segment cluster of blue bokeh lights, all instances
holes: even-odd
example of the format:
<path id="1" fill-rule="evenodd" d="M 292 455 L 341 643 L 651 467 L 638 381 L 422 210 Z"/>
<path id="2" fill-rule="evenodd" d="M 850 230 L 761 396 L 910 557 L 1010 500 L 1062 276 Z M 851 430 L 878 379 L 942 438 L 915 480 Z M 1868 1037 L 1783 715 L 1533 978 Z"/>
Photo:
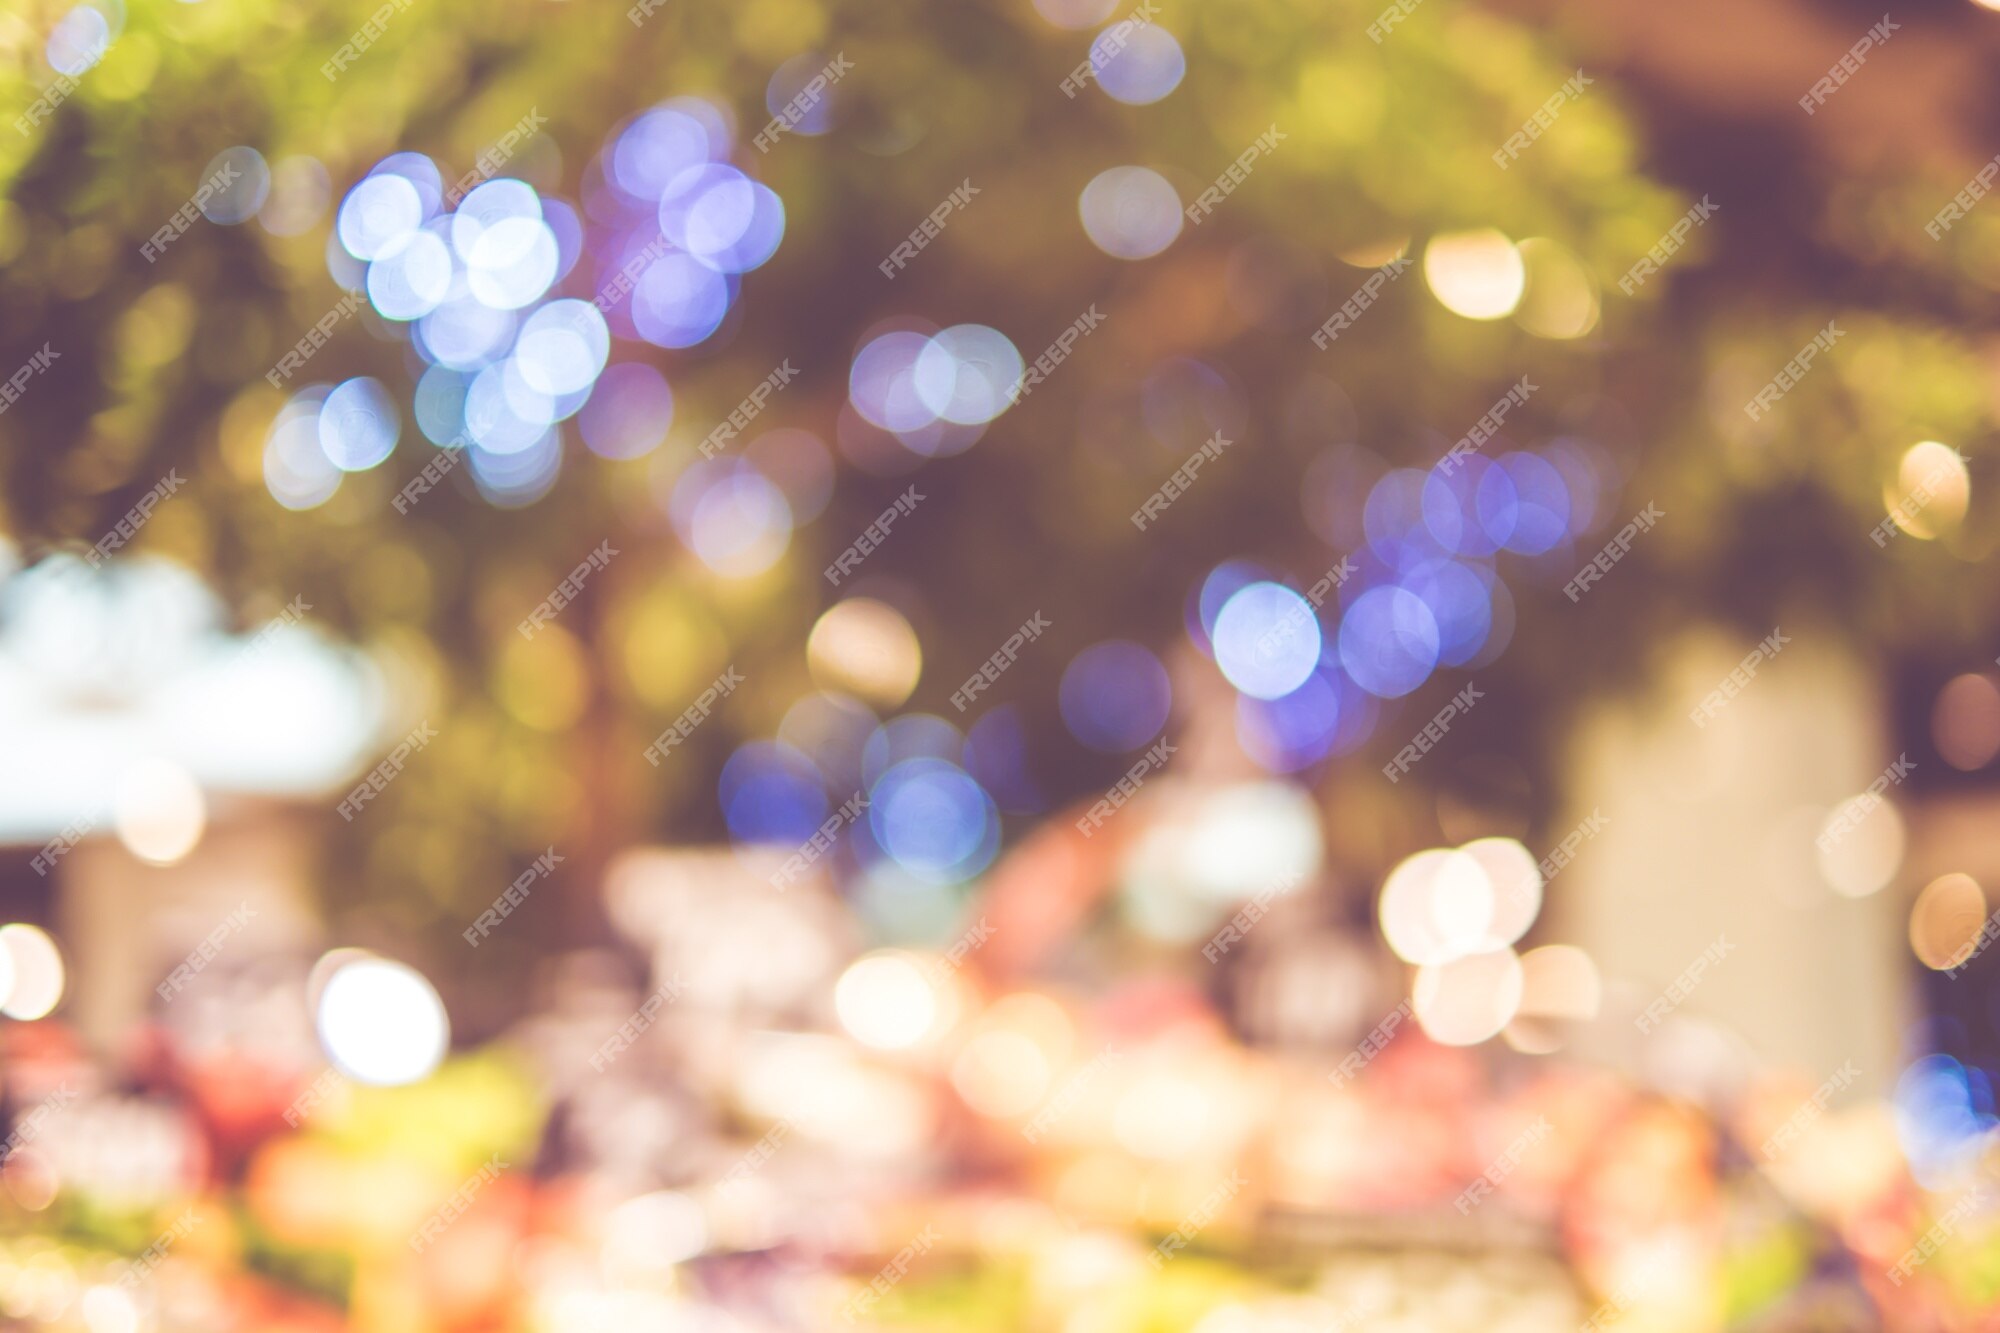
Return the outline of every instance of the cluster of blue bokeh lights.
<path id="1" fill-rule="evenodd" d="M 1419 468 L 1391 468 L 1374 458 L 1336 472 L 1367 478 L 1345 500 L 1361 544 L 1303 576 L 1249 559 L 1227 559 L 1189 589 L 1184 628 L 1190 642 L 1235 690 L 1236 734 L 1245 753 L 1271 773 L 1296 774 L 1363 745 L 1402 699 L 1445 669 L 1473 670 L 1497 659 L 1514 634 L 1513 602 L 1500 562 L 1510 559 L 1509 576 L 1559 581 L 1573 571 L 1579 539 L 1592 523 L 1609 470 L 1602 454 L 1579 440 L 1557 440 L 1539 451 L 1506 451 Z M 994 859 L 1001 815 L 1048 813 L 1017 705 L 978 710 L 968 730 L 934 715 L 908 714 L 883 722 L 853 697 L 820 692 L 795 705 L 775 740 L 746 743 L 728 762 L 719 793 L 732 835 L 742 843 L 793 849 L 831 823 L 841 834 L 833 865 L 864 899 L 882 895 L 902 908 L 979 875 Z M 1175 704 L 1173 678 L 1159 654 L 1141 643 L 1113 637 L 1076 650 L 1062 671 L 1056 694 L 1063 726 L 1078 747 L 1104 755 L 1132 755 L 1168 733 Z"/>
<path id="2" fill-rule="evenodd" d="M 774 741 L 756 740 L 739 746 L 724 765 L 717 792 L 731 835 L 740 843 L 793 850 L 830 823 L 845 839 L 830 868 L 881 893 L 924 893 L 967 883 L 988 868 L 1000 849 L 1002 804 L 1009 813 L 1028 813 L 1042 808 L 1025 771 L 1025 739 L 1014 709 L 997 709 L 965 731 L 935 715 L 907 714 L 883 722 L 850 696 L 820 692 L 795 703 Z"/>
<path id="3" fill-rule="evenodd" d="M 1530 573 L 1560 570 L 1596 511 L 1601 469 L 1587 445 L 1562 440 L 1547 450 L 1449 457 L 1430 468 L 1337 468 L 1345 481 L 1376 471 L 1358 506 L 1359 547 L 1305 580 L 1291 580 L 1252 561 L 1228 561 L 1213 569 L 1189 600 L 1187 632 L 1238 692 L 1237 732 L 1245 751 L 1273 772 L 1292 772 L 1355 748 L 1373 732 L 1385 702 L 1410 695 L 1442 668 L 1474 669 L 1498 658 L 1514 634 L 1514 605 L 1498 563 L 1502 555 L 1518 556 Z"/>
<path id="4" fill-rule="evenodd" d="M 562 468 L 566 428 L 602 457 L 627 458 L 648 452 L 665 440 L 674 400 L 663 373 L 644 361 L 611 362 L 619 339 L 675 351 L 700 344 L 720 330 L 738 295 L 740 276 L 770 260 L 785 233 L 785 210 L 777 194 L 728 162 L 735 136 L 729 118 L 704 100 L 683 97 L 646 111 L 614 130 L 583 174 L 580 208 L 509 175 L 464 179 L 449 188 L 435 161 L 417 152 L 398 152 L 377 163 L 340 201 L 327 250 L 328 268 L 339 285 L 362 296 L 389 336 L 406 336 L 412 355 L 411 418 L 431 445 L 460 454 L 478 491 L 493 504 L 518 507 L 546 495 Z M 264 476 L 274 498 L 291 509 L 313 508 L 332 497 L 346 475 L 377 467 L 392 455 L 403 435 L 403 415 L 386 384 L 366 377 L 301 387 L 280 413 L 267 442 Z"/>

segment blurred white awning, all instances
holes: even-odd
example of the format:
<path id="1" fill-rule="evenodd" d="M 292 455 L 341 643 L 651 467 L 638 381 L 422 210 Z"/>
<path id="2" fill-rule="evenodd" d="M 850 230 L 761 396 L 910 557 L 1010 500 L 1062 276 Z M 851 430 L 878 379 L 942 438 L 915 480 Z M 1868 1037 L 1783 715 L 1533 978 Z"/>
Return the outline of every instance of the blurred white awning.
<path id="1" fill-rule="evenodd" d="M 105 823 L 121 775 L 138 760 L 158 759 L 180 766 L 207 792 L 313 799 L 333 791 L 363 766 L 383 728 L 388 705 L 381 673 L 366 655 L 310 628 L 310 615 L 289 614 L 243 636 L 226 633 L 223 606 L 198 577 L 175 562 L 148 557 L 115 560 L 96 570 L 71 555 L 56 555 L 22 571 L 0 550 L 0 843 L 40 843 L 77 822 Z"/>

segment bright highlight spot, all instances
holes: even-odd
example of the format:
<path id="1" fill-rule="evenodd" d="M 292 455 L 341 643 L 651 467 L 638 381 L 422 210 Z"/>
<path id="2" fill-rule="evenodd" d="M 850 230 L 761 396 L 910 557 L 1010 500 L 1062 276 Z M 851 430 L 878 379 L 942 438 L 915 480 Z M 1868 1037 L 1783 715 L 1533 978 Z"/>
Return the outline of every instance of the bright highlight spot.
<path id="1" fill-rule="evenodd" d="M 1237 591 L 1226 601 L 1215 620 L 1212 640 L 1217 664 L 1230 683 L 1244 693 L 1260 699 L 1275 699 L 1290 693 L 1305 682 L 1319 662 L 1323 635 L 1313 608 L 1300 593 L 1275 582 L 1255 582 Z"/>
<path id="2" fill-rule="evenodd" d="M 449 1044 L 449 1023 L 439 994 L 422 975 L 404 964 L 380 957 L 360 955 L 340 966 L 325 983 L 318 1001 L 317 1028 L 324 1051 L 341 1070 L 359 1082 L 380 1086 L 397 1086 L 416 1082 L 431 1073 L 443 1059 Z"/>
<path id="3" fill-rule="evenodd" d="M 65 967 L 57 946 L 47 933 L 33 925 L 16 923 L 0 927 L 0 948 L 11 966 L 12 985 L 0 1003 L 0 1012 L 17 1021 L 36 1021 L 52 1012 L 63 996 L 66 979 Z"/>
<path id="4" fill-rule="evenodd" d="M 834 996 L 836 1012 L 843 1027 L 861 1044 L 880 1050 L 902 1050 L 917 1045 L 928 1034 L 938 1014 L 937 996 L 911 957 L 898 953 L 879 953 L 863 957 L 851 965 L 836 983 Z"/>
<path id="5" fill-rule="evenodd" d="M 1436 298 L 1449 310 L 1470 320 L 1498 320 L 1513 312 L 1523 296 L 1527 272 L 1520 252 L 1508 238 L 1494 229 L 1437 235 L 1427 246 L 1423 263 L 1425 278 Z"/>

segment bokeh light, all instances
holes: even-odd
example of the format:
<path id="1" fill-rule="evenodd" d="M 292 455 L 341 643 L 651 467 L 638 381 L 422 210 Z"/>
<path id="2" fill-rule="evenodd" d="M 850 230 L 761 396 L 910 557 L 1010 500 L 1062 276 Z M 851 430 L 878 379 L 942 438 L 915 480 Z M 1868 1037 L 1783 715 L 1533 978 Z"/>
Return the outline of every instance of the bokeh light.
<path id="1" fill-rule="evenodd" d="M 675 399 L 665 377 L 654 367 L 640 363 L 612 364 L 599 378 L 590 398 L 578 415 L 578 429 L 588 449 L 602 457 L 616 459 L 640 457 L 664 443 L 673 418 Z"/>
<path id="2" fill-rule="evenodd" d="M 1343 617 L 1337 641 L 1341 662 L 1350 677 L 1362 688 L 1382 698 L 1395 698 L 1412 692 L 1426 680 L 1438 664 L 1441 640 L 1437 619 L 1421 597 L 1402 587 L 1373 587 L 1356 598 Z"/>
<path id="3" fill-rule="evenodd" d="M 1168 248 L 1179 235 L 1183 221 L 1181 202 L 1172 185 L 1159 173 L 1141 166 L 1118 166 L 1100 173 L 1085 186 L 1078 203 L 1084 232 L 1098 249 L 1115 258 L 1133 260 L 1148 258 Z"/>
<path id="4" fill-rule="evenodd" d="M 1114 100 L 1139 107 L 1160 101 L 1177 88 L 1186 73 L 1186 59 L 1177 40 L 1156 22 L 1121 32 L 1121 25 L 1115 25 L 1094 39 L 1089 53 L 1097 84 Z"/>
<path id="5" fill-rule="evenodd" d="M 992 801 L 976 781 L 955 764 L 938 757 L 916 757 L 895 764 L 882 774 L 871 790 L 868 819 L 876 844 L 904 870 L 925 882 L 947 884 L 965 881 L 981 873 L 997 853 L 999 845 L 998 812 Z"/>
<path id="6" fill-rule="evenodd" d="M 818 771 L 808 757 L 787 745 L 753 740 L 737 748 L 724 765 L 718 781 L 718 795 L 730 833 L 739 842 L 793 848 L 813 834 L 826 816 L 828 804 Z"/>
<path id="7" fill-rule="evenodd" d="M 1514 312 L 1523 297 L 1527 274 L 1520 250 L 1502 233 L 1491 229 L 1441 234 L 1433 238 L 1426 248 L 1423 263 L 1424 276 L 1435 298 L 1451 312 L 1473 320 L 1498 320 Z"/>
<path id="8" fill-rule="evenodd" d="M 1151 741 L 1165 725 L 1173 701 L 1168 673 L 1157 657 L 1142 645 L 1125 640 L 1111 640 L 1084 648 L 1065 668 L 1059 686 L 1059 702 L 1064 723 L 1075 738 L 1092 749 L 1112 753 L 1135 749 Z"/>
<path id="9" fill-rule="evenodd" d="M 1426 1035 L 1443 1045 L 1473 1046 L 1497 1036 L 1518 1013 L 1526 987 L 1521 959 L 1509 948 L 1419 967 L 1412 994 L 1413 1010 Z"/>
<path id="10" fill-rule="evenodd" d="M 1908 934 L 1912 950 L 1925 967 L 1940 971 L 1960 965 L 1969 959 L 1989 918 L 1989 909 L 1984 892 L 1976 880 L 1960 871 L 1937 877 L 1919 893 L 1910 911 Z"/>
<path id="11" fill-rule="evenodd" d="M 937 996 L 913 958 L 898 952 L 869 954 L 855 961 L 841 975 L 834 989 L 835 1009 L 843 1028 L 858 1042 L 875 1049 L 889 1051 L 904 1050 L 917 1045 L 930 1035 L 939 1015 Z"/>
<path id="12" fill-rule="evenodd" d="M 1321 657 L 1322 633 L 1311 605 L 1298 593 L 1273 581 L 1249 584 L 1231 595 L 1216 616 L 1212 641 L 1217 665 L 1233 686 L 1252 697 L 1269 700 L 1293 693 L 1311 676 Z"/>
<path id="13" fill-rule="evenodd" d="M 1954 768 L 1969 772 L 1986 766 L 2000 751 L 2000 683 L 1992 675 L 1967 673 L 1953 678 L 1939 693 L 1932 710 L 1931 727 L 1932 740 L 1941 757 Z"/>
<path id="14" fill-rule="evenodd" d="M 318 417 L 319 442 L 328 460 L 343 471 L 355 472 L 373 468 L 388 458 L 399 438 L 401 429 L 400 415 L 384 384 L 365 377 L 346 381 L 331 391 L 321 405 Z"/>
<path id="15" fill-rule="evenodd" d="M 17 1021 L 36 1021 L 49 1015 L 63 998 L 66 981 L 66 971 L 60 951 L 52 938 L 40 928 L 30 924 L 14 923 L 0 927 L 0 948 L 9 960 L 12 983 L 0 1001 L 0 1012 Z"/>
<path id="16" fill-rule="evenodd" d="M 317 1029 L 327 1056 L 347 1075 L 362 1083 L 383 1086 L 407 1085 L 427 1077 L 443 1059 L 449 1044 L 449 1025 L 441 999 L 425 977 L 402 963 L 368 954 L 338 959 L 321 987 L 317 1005 Z"/>
<path id="17" fill-rule="evenodd" d="M 210 221 L 220 225 L 238 225 L 257 215 L 264 205 L 271 187 L 271 172 L 261 153 L 248 146 L 239 145 L 224 150 L 211 159 L 202 173 L 202 181 L 213 183 L 213 192 L 200 201 L 201 212 Z"/>
<path id="18" fill-rule="evenodd" d="M 1901 866 L 1905 842 L 1904 824 L 1894 804 L 1884 798 L 1866 793 L 1844 800 L 1829 813 L 1816 840 L 1819 869 L 1829 885 L 1841 896 L 1859 898 L 1875 893 L 1887 885 Z"/>
<path id="19" fill-rule="evenodd" d="M 1894 484 L 1884 488 L 1884 501 L 1890 521 L 1907 534 L 1922 539 L 1934 539 L 1954 529 L 1962 521 L 1970 503 L 1970 477 L 1964 460 L 1954 448 L 1936 441 L 1922 441 L 1910 447 L 1900 459 Z"/>
<path id="20" fill-rule="evenodd" d="M 816 682 L 824 689 L 847 692 L 882 707 L 893 708 L 907 700 L 919 681 L 923 662 L 919 639 L 906 618 L 890 604 L 864 597 L 844 598 L 822 614 L 808 635 L 806 646 L 807 661 Z"/>

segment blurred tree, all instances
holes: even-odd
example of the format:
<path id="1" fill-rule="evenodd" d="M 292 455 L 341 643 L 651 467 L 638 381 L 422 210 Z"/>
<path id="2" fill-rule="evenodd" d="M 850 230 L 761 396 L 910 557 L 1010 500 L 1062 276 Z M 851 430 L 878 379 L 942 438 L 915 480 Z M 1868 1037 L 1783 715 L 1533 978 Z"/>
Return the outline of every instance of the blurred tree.
<path id="1" fill-rule="evenodd" d="M 1549 805 L 1551 739 L 1583 693 L 1624 681 L 1660 623 L 1724 612 L 1761 627 L 1805 597 L 1870 641 L 1991 634 L 1993 584 L 1970 606 L 1963 563 L 1991 558 L 1991 524 L 1951 525 L 1940 541 L 1869 542 L 1903 449 L 1922 437 L 1973 445 L 1993 410 L 1989 347 L 1958 329 L 1992 301 L 1995 210 L 1932 243 L 1922 225 L 1961 182 L 1934 178 L 1835 185 L 1767 154 L 1714 188 L 1720 214 L 1630 297 L 1617 283 L 1709 185 L 1660 186 L 1615 81 L 1595 77 L 1503 171 L 1493 156 L 1577 71 L 1553 39 L 1521 23 L 1437 0 L 1371 38 L 1376 6 L 1352 0 L 1164 0 L 1156 14 L 1187 50 L 1186 82 L 1149 107 L 1061 89 L 1091 37 L 1051 26 L 1024 0 L 752 0 L 727 6 L 436 0 L 416 5 L 132 2 L 102 58 L 40 124 L 0 137 L 0 367 L 23 366 L 44 344 L 60 356 L 0 417 L 0 517 L 29 556 L 97 539 L 170 470 L 187 480 L 132 544 L 197 566 L 254 622 L 301 593 L 332 630 L 376 647 L 440 732 L 436 744 L 334 848 L 328 902 L 445 942 L 538 851 L 558 844 L 579 891 L 621 844 L 719 833 L 713 776 L 729 746 L 770 730 L 806 688 L 803 638 L 835 593 L 817 572 L 910 481 L 928 500 L 870 559 L 861 587 L 904 608 L 926 647 L 916 707 L 933 709 L 1037 607 L 1058 628 L 990 697 L 1023 705 L 1047 790 L 1060 799 L 1099 785 L 1124 764 L 1071 747 L 1055 715 L 1056 678 L 1077 647 L 1114 634 L 1163 645 L 1179 634 L 1186 592 L 1220 559 L 1250 554 L 1307 581 L 1343 553 L 1309 528 L 1301 507 L 1326 506 L 1351 531 L 1367 480 L 1308 472 L 1333 449 L 1357 444 L 1394 466 L 1427 466 L 1521 376 L 1539 387 L 1506 436 L 1585 439 L 1625 486 L 1600 498 L 1597 542 L 1651 498 L 1670 516 L 1616 573 L 1617 590 L 1577 606 L 1553 594 L 1594 547 L 1515 565 L 1518 629 L 1486 687 L 1510 703 L 1471 718 L 1477 745 L 1522 759 Z M 508 171 L 576 200 L 591 156 L 621 121 L 665 97 L 707 97 L 738 118 L 738 161 L 784 198 L 787 236 L 715 337 L 682 353 L 621 341 L 612 356 L 662 367 L 677 397 L 667 444 L 624 463 L 571 451 L 554 493 L 520 511 L 486 504 L 462 472 L 406 517 L 389 500 L 430 455 L 408 427 L 396 456 L 307 512 L 280 508 L 263 483 L 263 442 L 285 397 L 263 375 L 342 295 L 325 262 L 332 207 L 386 153 L 428 152 L 451 180 L 526 114 L 549 123 Z M 1090 307 L 1105 324 L 967 454 L 885 457 L 838 423 L 851 357 L 866 330 L 892 316 L 996 326 L 1030 359 Z M 832 505 L 764 576 L 719 580 L 673 537 L 663 500 L 711 427 L 782 361 L 801 372 L 756 425 L 809 428 L 846 453 Z M 1414 270 L 1325 352 L 1308 337 L 1388 257 L 1476 227 L 1532 238 L 1527 296 L 1514 319 L 1467 320 L 1442 307 Z M 1271 127 L 1283 136 L 1214 212 L 1144 263 L 1107 258 L 1078 226 L 1078 192 L 1108 166 L 1153 166 L 1190 201 Z M 151 263 L 140 251 L 232 145 L 325 165 L 329 208 L 299 235 L 197 220 Z M 798 56 L 849 60 L 830 133 L 751 150 L 774 69 Z M 339 325 L 302 380 L 374 375 L 407 395 L 413 361 L 401 331 L 366 310 Z M 43 46 L 67 8 L 35 0 L 0 20 L 0 96 L 9 124 L 55 84 Z M 670 765 L 647 766 L 639 751 L 730 664 L 751 681 Z M 1125 518 L 1214 429 L 1241 440 L 1158 525 L 1140 533 Z M 515 623 L 603 539 L 622 554 L 550 631 L 523 641 Z M 1830 318 L 1845 337 L 1763 421 L 1742 406 Z M 876 264 L 962 181 L 980 192 L 893 282 Z M 468 959 L 491 994 L 547 934 L 506 931 Z M 578 891 L 564 933 L 591 930 L 590 894 Z M 1740 126 L 1718 120 L 1702 138 L 1727 154 Z M 1804 245 L 1818 262 L 1773 266 L 1774 252 Z M 343 43 L 366 48 L 326 78 Z M 588 296 L 588 264 L 564 288 Z"/>

